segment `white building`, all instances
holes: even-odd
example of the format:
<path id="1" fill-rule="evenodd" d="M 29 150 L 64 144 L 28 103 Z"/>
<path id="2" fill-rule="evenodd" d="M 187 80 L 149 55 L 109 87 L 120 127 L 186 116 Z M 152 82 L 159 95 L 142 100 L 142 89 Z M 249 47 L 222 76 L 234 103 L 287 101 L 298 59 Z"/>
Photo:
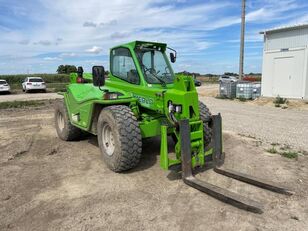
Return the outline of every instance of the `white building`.
<path id="1" fill-rule="evenodd" d="M 302 25 L 273 29 L 261 32 L 264 36 L 263 66 L 262 71 L 262 96 L 273 97 L 279 96 L 287 98 L 291 98 L 308 99 L 308 24 Z"/>

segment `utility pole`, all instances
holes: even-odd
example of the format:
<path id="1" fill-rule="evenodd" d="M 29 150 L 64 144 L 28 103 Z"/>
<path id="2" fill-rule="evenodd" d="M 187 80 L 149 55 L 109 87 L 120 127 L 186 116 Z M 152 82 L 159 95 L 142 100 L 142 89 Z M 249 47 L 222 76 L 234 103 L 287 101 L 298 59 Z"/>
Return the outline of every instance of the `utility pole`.
<path id="1" fill-rule="evenodd" d="M 244 56 L 244 50 L 245 32 L 245 6 L 246 0 L 242 0 L 242 7 L 241 24 L 241 31 L 240 48 L 240 53 L 239 70 L 239 79 L 242 80 L 243 76 Z"/>

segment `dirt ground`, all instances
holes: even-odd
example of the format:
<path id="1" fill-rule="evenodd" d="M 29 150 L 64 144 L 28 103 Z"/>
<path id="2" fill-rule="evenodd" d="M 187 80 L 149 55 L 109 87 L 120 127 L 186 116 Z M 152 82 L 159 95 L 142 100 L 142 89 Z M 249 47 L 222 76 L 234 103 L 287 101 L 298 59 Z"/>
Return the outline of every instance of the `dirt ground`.
<path id="1" fill-rule="evenodd" d="M 161 170 L 159 166 L 159 139 L 144 140 L 142 161 L 137 168 L 126 173 L 118 174 L 111 172 L 102 161 L 95 136 L 89 136 L 75 142 L 65 142 L 58 139 L 53 123 L 53 108 L 47 106 L 34 109 L 0 110 L 0 230 L 193 230 L 307 230 L 308 224 L 308 156 L 300 155 L 298 160 L 284 158 L 279 155 L 266 153 L 260 143 L 254 139 L 242 137 L 230 132 L 224 132 L 224 147 L 226 154 L 225 166 L 237 170 L 271 180 L 282 184 L 296 192 L 291 196 L 281 195 L 254 187 L 216 174 L 209 170 L 197 174 L 198 178 L 203 179 L 260 202 L 264 205 L 264 214 L 256 214 L 244 211 L 219 201 L 184 184 L 177 173 Z"/>
<path id="2" fill-rule="evenodd" d="M 40 92 L 26 93 L 20 92 L 19 94 L 15 93 L 9 94 L 1 94 L 0 97 L 0 102 L 15 101 L 21 101 L 38 100 L 57 99 L 62 98 L 62 96 L 57 93 L 38 93 Z"/>

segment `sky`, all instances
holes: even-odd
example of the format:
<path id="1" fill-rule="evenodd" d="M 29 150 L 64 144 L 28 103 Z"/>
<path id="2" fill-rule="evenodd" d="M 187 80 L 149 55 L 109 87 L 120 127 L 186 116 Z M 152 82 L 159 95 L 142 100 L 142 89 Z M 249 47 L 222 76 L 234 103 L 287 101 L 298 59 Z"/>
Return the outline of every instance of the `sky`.
<path id="1" fill-rule="evenodd" d="M 113 0 L 76 0 L 72 1 L 56 0 L 0 0 L 0 74 L 39 73 L 55 73 L 59 65 L 64 64 L 83 66 L 86 71 L 90 71 L 93 65 L 102 65 L 109 70 L 109 51 L 111 47 L 135 40 L 140 40 L 164 42 L 178 51 L 177 61 L 173 66 L 176 72 L 184 70 L 194 72 L 220 74 L 226 72 L 238 72 L 241 5 L 241 0 Z M 263 36 L 258 33 L 266 29 L 290 25 L 308 23 L 308 0 L 247 0 L 246 18 L 245 62 L 244 69 L 245 73 L 262 71 Z"/>

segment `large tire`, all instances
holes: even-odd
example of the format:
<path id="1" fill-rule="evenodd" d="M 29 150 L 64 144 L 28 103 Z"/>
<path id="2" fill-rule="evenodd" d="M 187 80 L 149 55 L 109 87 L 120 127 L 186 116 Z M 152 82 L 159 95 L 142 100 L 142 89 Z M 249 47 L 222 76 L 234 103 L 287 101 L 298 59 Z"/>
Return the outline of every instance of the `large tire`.
<path id="1" fill-rule="evenodd" d="M 138 122 L 136 118 L 129 107 L 122 105 L 117 105 L 104 108 L 101 112 L 99 116 L 97 125 L 98 141 L 99 146 L 101 151 L 102 157 L 108 168 L 115 172 L 120 172 L 131 169 L 138 165 L 141 157 L 142 149 L 142 138 Z"/>
<path id="2" fill-rule="evenodd" d="M 210 111 L 206 105 L 200 101 L 199 102 L 199 108 L 200 118 L 204 123 L 203 122 L 204 139 L 204 143 L 205 147 L 209 145 L 211 143 L 212 135 L 212 118 L 211 120 L 212 115 Z"/>
<path id="3" fill-rule="evenodd" d="M 62 101 L 57 101 L 55 105 L 55 111 L 54 115 L 55 119 L 55 124 L 56 130 L 58 135 L 62 140 L 69 141 L 75 140 L 80 138 L 82 133 L 81 129 L 78 128 L 74 126 L 70 123 L 67 109 L 63 101 L 61 100 Z"/>

